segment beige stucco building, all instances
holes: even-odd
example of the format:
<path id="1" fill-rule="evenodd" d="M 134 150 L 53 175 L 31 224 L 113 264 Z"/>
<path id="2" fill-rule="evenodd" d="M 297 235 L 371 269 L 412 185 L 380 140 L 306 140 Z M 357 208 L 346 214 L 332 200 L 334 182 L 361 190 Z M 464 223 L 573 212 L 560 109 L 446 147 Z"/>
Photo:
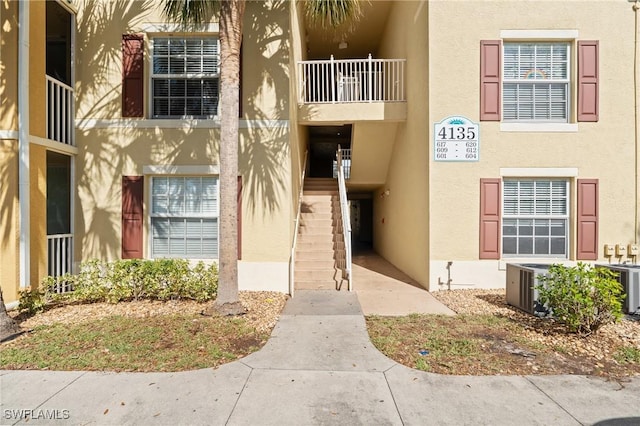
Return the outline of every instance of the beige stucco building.
<path id="1" fill-rule="evenodd" d="M 349 31 L 331 32 L 305 24 L 302 2 L 247 2 L 242 53 L 239 167 L 239 289 L 294 292 L 304 264 L 299 237 L 313 227 L 299 215 L 307 205 L 303 181 L 336 177 L 335 152 L 340 145 L 348 171 L 345 187 L 354 249 L 371 248 L 427 289 L 504 287 L 507 262 L 636 262 L 639 232 L 638 11 L 627 0 L 555 1 L 424 1 L 374 1 L 364 4 L 364 17 Z M 219 71 L 216 21 L 188 33 L 164 19 L 157 1 L 50 1 L 0 2 L 0 214 L 0 283 L 7 303 L 17 301 L 19 289 L 38 284 L 46 275 L 73 272 L 87 259 L 182 257 L 215 261 L 218 254 L 218 220 Z M 335 245 L 330 260 L 346 250 L 348 243 Z"/>

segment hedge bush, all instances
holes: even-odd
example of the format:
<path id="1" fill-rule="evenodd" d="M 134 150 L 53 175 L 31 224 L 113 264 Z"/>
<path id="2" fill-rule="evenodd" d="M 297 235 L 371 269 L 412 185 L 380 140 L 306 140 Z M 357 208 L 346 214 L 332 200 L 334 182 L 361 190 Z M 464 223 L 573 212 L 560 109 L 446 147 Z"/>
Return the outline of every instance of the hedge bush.
<path id="1" fill-rule="evenodd" d="M 192 267 L 188 261 L 183 259 L 167 259 L 145 260 L 132 259 L 109 262 L 97 260 L 91 260 L 81 264 L 79 273 L 74 275 L 68 274 L 57 277 L 48 277 L 43 281 L 42 290 L 33 290 L 22 292 L 19 309 L 31 313 L 41 310 L 45 306 L 41 299 L 47 302 L 61 300 L 80 303 L 103 302 L 116 303 L 122 301 L 146 299 L 153 300 L 164 300 L 189 299 L 202 302 L 214 299 L 217 293 L 218 279 L 217 264 L 205 265 L 202 261 Z M 57 293 L 56 288 L 69 285 L 74 291 L 63 293 Z"/>
<path id="2" fill-rule="evenodd" d="M 550 267 L 548 275 L 542 275 L 538 277 L 541 284 L 537 288 L 539 292 L 539 301 L 550 309 L 553 317 L 565 325 L 569 332 L 588 335 L 596 331 L 603 325 L 616 322 L 622 317 L 622 300 L 624 296 L 622 287 L 616 279 L 617 274 L 607 268 L 595 267 L 579 262 L 575 267 L 567 267 L 556 263 Z"/>

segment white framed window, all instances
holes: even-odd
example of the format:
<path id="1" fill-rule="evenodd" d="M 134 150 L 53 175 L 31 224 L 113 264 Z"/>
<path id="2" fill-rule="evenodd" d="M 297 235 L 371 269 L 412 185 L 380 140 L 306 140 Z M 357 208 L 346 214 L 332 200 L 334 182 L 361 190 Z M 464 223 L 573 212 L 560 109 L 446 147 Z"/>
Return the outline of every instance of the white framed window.
<path id="1" fill-rule="evenodd" d="M 503 179 L 502 222 L 502 251 L 504 257 L 549 257 L 568 258 L 569 224 L 569 181 L 560 179 Z"/>
<path id="2" fill-rule="evenodd" d="M 503 122 L 513 122 L 536 123 L 542 122 L 553 123 L 569 123 L 570 107 L 570 45 L 566 42 L 503 42 L 503 75 L 502 100 Z"/>
<path id="3" fill-rule="evenodd" d="M 217 37 L 152 37 L 151 96 L 152 118 L 210 117 L 217 115 L 219 98 L 219 42 Z"/>
<path id="4" fill-rule="evenodd" d="M 150 215 L 151 237 L 151 258 L 169 257 L 193 259 L 218 259 L 218 178 L 211 176 L 183 176 L 175 177 L 160 176 L 151 178 L 151 211 Z"/>

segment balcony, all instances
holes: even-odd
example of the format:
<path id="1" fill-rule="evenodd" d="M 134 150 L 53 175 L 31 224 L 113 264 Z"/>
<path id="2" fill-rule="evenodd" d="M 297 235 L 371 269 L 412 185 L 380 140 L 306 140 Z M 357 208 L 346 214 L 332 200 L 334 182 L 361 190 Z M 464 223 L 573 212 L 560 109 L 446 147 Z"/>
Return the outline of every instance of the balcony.
<path id="1" fill-rule="evenodd" d="M 75 146 L 74 130 L 74 92 L 73 88 L 47 75 L 46 78 L 46 138 L 55 141 L 71 146 Z"/>
<path id="2" fill-rule="evenodd" d="M 302 124 L 316 124 L 324 122 L 373 121 L 382 120 L 399 121 L 406 120 L 405 59 L 374 59 L 370 56 L 364 59 L 334 60 L 332 56 L 329 60 L 300 61 L 298 65 L 299 85 L 299 119 Z"/>

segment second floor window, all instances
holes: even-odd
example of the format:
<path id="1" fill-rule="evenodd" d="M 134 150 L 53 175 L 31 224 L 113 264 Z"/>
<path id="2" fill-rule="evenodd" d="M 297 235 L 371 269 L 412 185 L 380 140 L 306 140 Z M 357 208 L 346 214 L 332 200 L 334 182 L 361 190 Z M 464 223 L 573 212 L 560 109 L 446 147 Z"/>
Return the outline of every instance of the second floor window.
<path id="1" fill-rule="evenodd" d="M 152 56 L 151 88 L 152 100 L 152 117 L 159 118 L 210 117 L 217 115 L 219 96 L 219 45 L 217 37 L 187 38 L 159 37 L 153 39 Z"/>
<path id="2" fill-rule="evenodd" d="M 503 50 L 503 95 L 502 104 L 504 121 L 531 122 L 568 122 L 570 92 L 569 47 L 568 43 L 515 43 L 505 42 Z"/>

